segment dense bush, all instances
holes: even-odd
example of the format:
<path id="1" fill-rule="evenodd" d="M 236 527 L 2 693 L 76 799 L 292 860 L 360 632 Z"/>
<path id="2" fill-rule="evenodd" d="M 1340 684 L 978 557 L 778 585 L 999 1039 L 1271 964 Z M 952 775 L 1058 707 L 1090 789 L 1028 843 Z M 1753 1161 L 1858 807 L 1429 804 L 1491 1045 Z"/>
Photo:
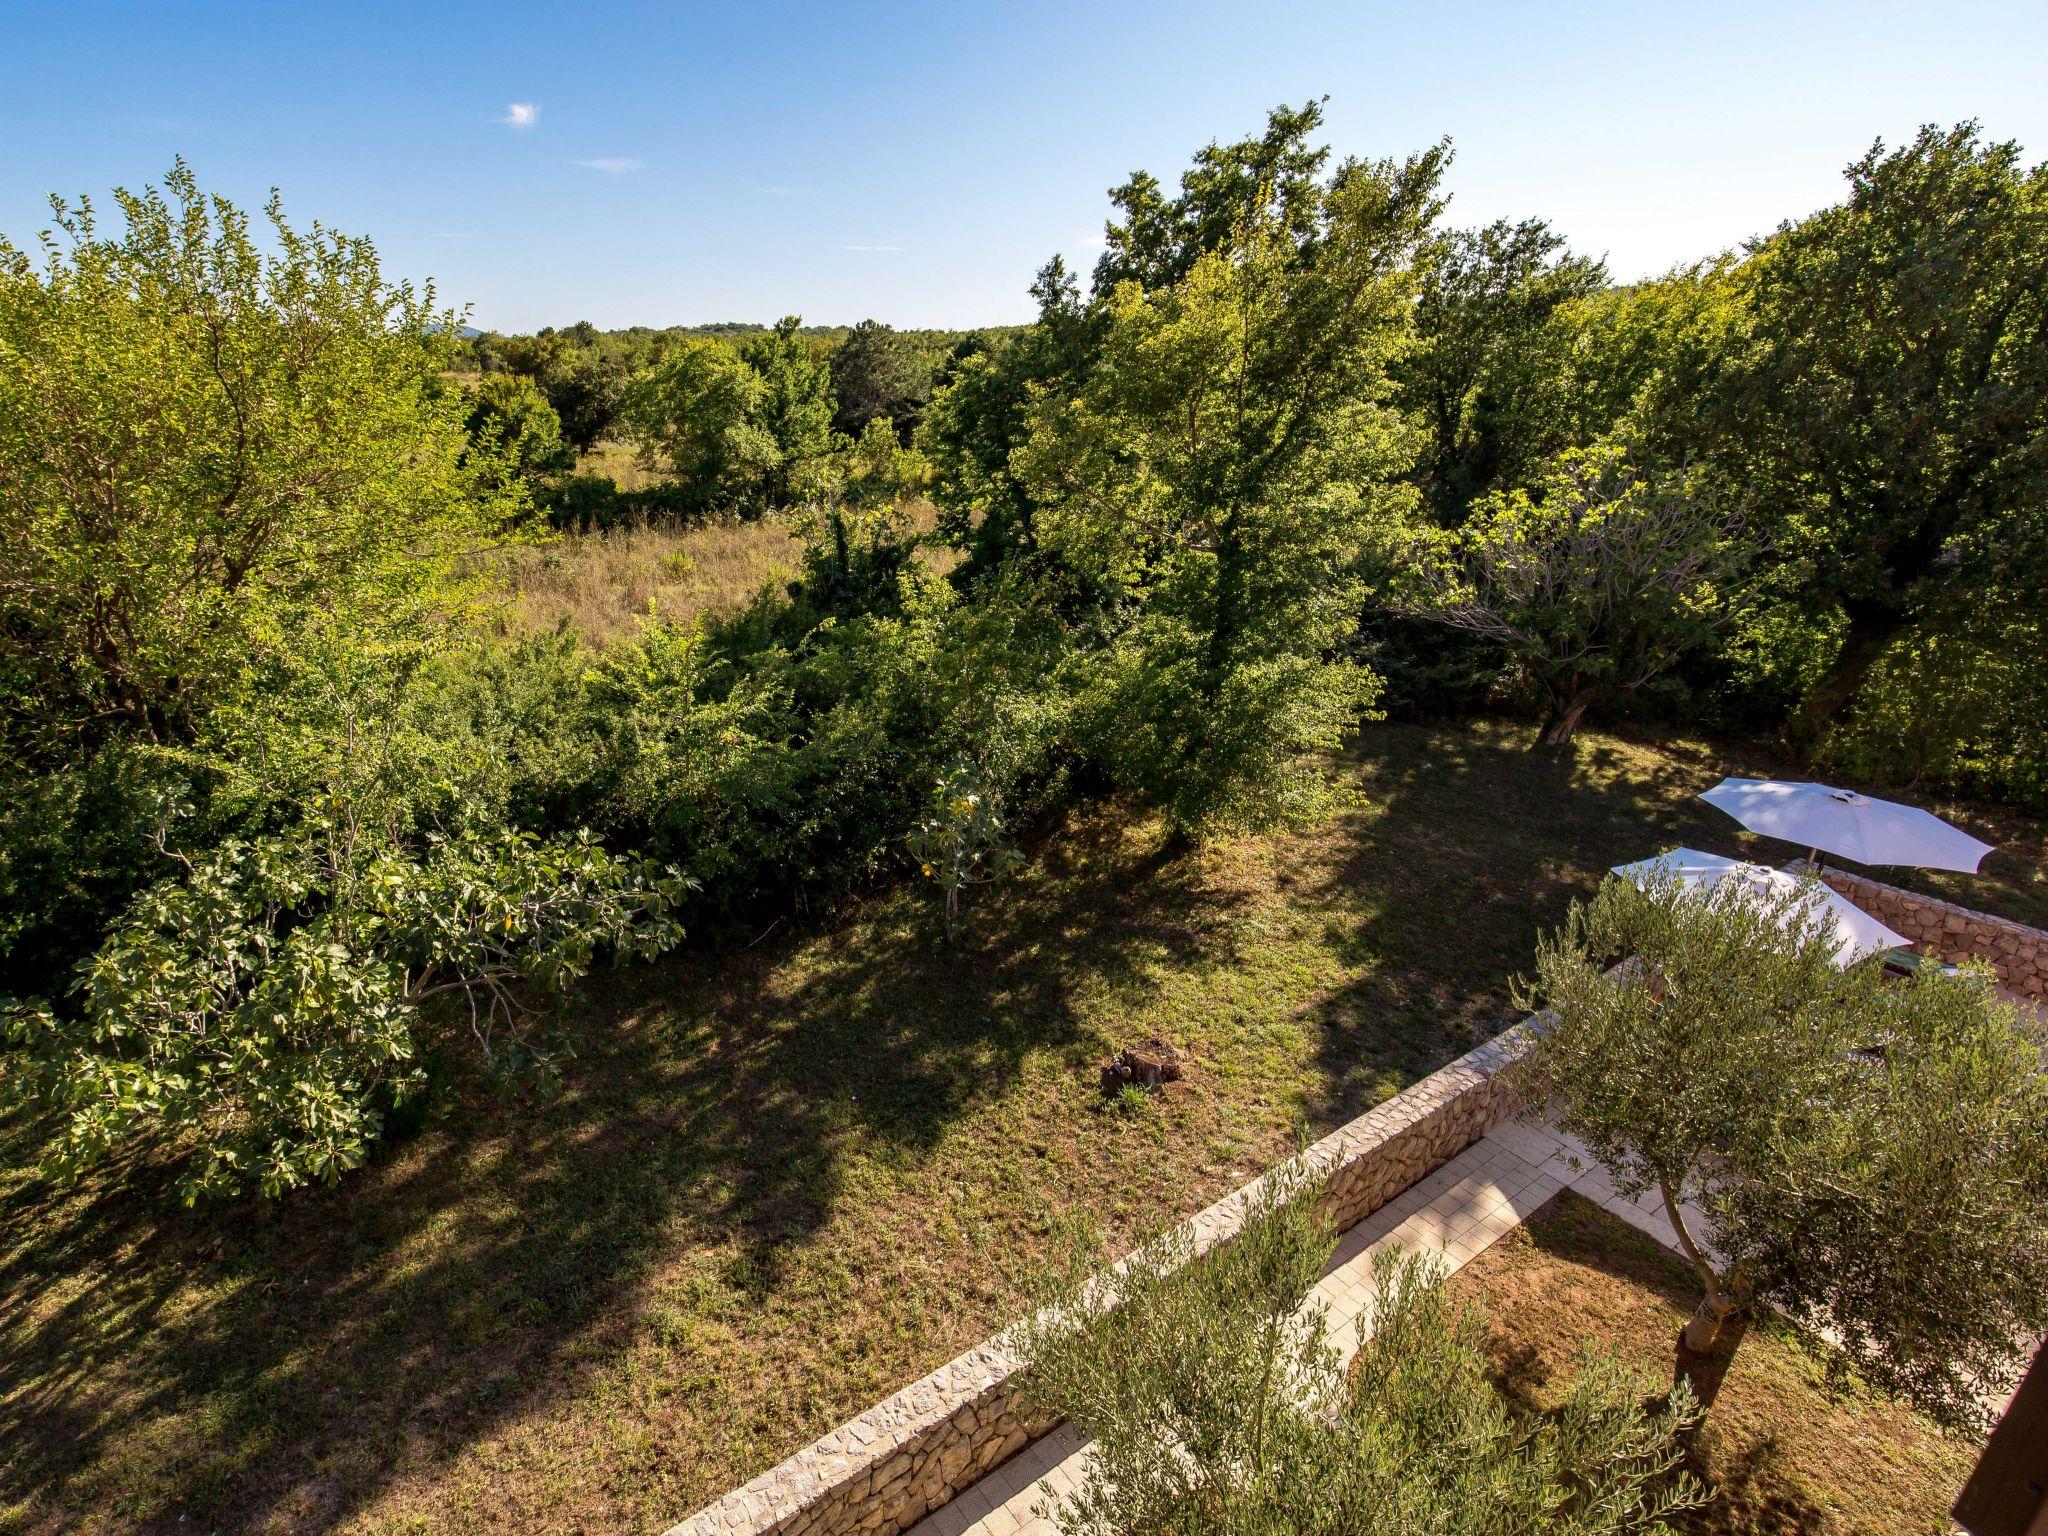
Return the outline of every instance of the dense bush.
<path id="1" fill-rule="evenodd" d="M 1433 1261 L 1389 1250 L 1374 1262 L 1371 1334 L 1348 1369 L 1329 1340 L 1327 1309 L 1310 1298 L 1335 1246 L 1312 1184 L 1295 1168 L 1275 1174 L 1231 1241 L 1198 1260 L 1184 1230 L 1148 1240 L 1106 1281 L 1090 1281 L 1083 1264 L 1062 1280 L 1019 1341 L 1031 1362 L 1024 1389 L 1039 1406 L 1089 1438 L 1092 1450 L 1078 1488 L 1050 1499 L 1052 1519 L 1067 1536 L 1208 1536 L 1330 1536 L 1508 1532 L 1584 1536 L 1669 1532 L 1666 1518 L 1704 1504 L 1706 1491 L 1680 1466 L 1697 1407 L 1684 1387 L 1655 1407 L 1616 1360 L 1589 1353 L 1562 1406 L 1548 1415 L 1516 1411 L 1489 1376 L 1477 1311 L 1448 1297 Z"/>

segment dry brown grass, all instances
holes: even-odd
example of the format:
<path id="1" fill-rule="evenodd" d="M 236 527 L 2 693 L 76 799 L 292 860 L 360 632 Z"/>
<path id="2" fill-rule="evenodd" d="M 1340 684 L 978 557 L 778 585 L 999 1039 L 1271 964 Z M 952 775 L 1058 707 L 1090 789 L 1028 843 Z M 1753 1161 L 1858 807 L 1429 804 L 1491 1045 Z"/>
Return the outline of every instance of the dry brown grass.
<path id="1" fill-rule="evenodd" d="M 595 644 L 635 637 L 650 617 L 670 621 L 732 611 L 747 602 L 766 583 L 788 579 L 797 566 L 801 546 L 786 522 L 778 519 L 753 522 L 717 522 L 691 526 L 631 526 L 564 538 L 540 547 L 510 550 L 501 557 L 508 597 L 499 622 L 507 634 L 544 633 L 566 619 Z"/>
<path id="2" fill-rule="evenodd" d="M 642 464 L 636 450 L 629 445 L 609 440 L 598 442 L 590 452 L 579 457 L 575 472 L 580 474 L 608 476 L 624 492 L 641 491 L 667 482 L 667 476 Z"/>
<path id="3" fill-rule="evenodd" d="M 687 526 L 653 523 L 564 537 L 542 546 L 507 550 L 498 556 L 506 597 L 498 625 L 508 636 L 547 632 L 566 620 L 595 645 L 636 637 L 650 618 L 672 622 L 732 612 L 753 598 L 765 584 L 788 581 L 798 569 L 802 544 L 785 519 L 772 518 L 756 521 L 718 520 Z M 930 533 L 938 513 L 928 502 L 907 508 L 912 533 Z M 942 573 L 959 557 L 951 550 L 925 549 L 918 558 Z"/>
<path id="4" fill-rule="evenodd" d="M 1834 1397 L 1824 1387 L 1825 1347 L 1774 1321 L 1750 1329 L 1735 1355 L 1689 1458 L 1693 1471 L 1716 1495 L 1708 1507 L 1681 1522 L 1681 1529 L 1703 1536 L 1833 1535 L 1910 1536 L 1949 1531 L 1946 1513 L 1975 1457 L 1975 1448 L 1886 1396 L 1859 1389 Z M 1661 1389 L 1671 1378 L 1674 1342 L 1696 1298 L 1688 1271 L 1656 1243 L 1568 1191 L 1454 1278 L 1451 1288 L 1485 1303 L 1492 1366 L 1511 1397 L 1530 1407 L 1556 1407 L 1587 1343 L 1614 1348 L 1650 1385 Z"/>

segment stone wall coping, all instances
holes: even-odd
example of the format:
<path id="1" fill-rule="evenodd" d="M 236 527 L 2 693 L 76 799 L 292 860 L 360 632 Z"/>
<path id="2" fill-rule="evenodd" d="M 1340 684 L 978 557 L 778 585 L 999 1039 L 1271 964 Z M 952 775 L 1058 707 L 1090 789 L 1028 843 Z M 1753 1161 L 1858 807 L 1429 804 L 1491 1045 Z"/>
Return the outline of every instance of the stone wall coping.
<path id="1" fill-rule="evenodd" d="M 845 1529 L 882 1532 L 906 1528 L 924 1508 L 901 1520 L 842 1507 L 907 1475 L 924 1442 L 943 1440 L 945 1430 L 994 1407 L 1023 1363 L 1013 1343 L 1021 1324 L 1013 1324 L 797 1452 L 783 1462 L 669 1528 L 664 1536 L 824 1536 L 826 1517 L 842 1512 L 855 1517 Z M 1538 1018 L 1510 1028 L 1313 1143 L 1298 1159 L 1319 1174 L 1333 1177 L 1371 1157 L 1468 1095 L 1492 1090 L 1494 1075 L 1522 1053 Z M 1277 1168 L 1260 1176 L 1182 1222 L 1197 1258 L 1237 1234 L 1251 1204 L 1278 1174 Z M 1017 1445 L 978 1468 L 978 1477 L 1036 1435 L 1025 1425 L 1012 1432 Z M 1106 1280 L 1129 1264 L 1128 1254 L 1098 1277 Z M 1338 1212 L 1342 1224 L 1353 1224 L 1367 1212 Z M 1504 1103 L 1490 1117 L 1495 1124 L 1509 1113 Z M 964 1467 L 972 1454 L 964 1445 L 956 1448 Z M 1411 1184 L 1430 1172 L 1434 1163 L 1413 1173 Z"/>
<path id="2" fill-rule="evenodd" d="M 1966 907 L 1954 902 L 1888 884 L 1869 877 L 1835 869 L 1825 869 L 1820 873 L 1824 883 L 1837 879 L 1847 884 L 1863 887 L 1896 899 L 1910 906 L 1935 912 L 1945 916 L 1959 916 L 1973 923 L 2035 943 L 2048 946 L 2048 932 L 2010 919 Z"/>

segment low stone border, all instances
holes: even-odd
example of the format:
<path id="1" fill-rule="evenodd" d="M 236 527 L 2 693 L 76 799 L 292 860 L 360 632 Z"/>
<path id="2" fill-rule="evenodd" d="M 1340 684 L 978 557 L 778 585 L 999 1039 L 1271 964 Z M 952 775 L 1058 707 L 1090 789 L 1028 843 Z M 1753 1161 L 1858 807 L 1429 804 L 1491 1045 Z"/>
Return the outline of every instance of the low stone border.
<path id="1" fill-rule="evenodd" d="M 1841 871 L 1828 869 L 1820 876 L 1830 888 L 1932 954 L 1953 964 L 1977 957 L 1989 963 L 2003 987 L 2039 1001 L 2048 1001 L 2048 932 Z"/>
<path id="2" fill-rule="evenodd" d="M 852 1420 L 777 1466 L 669 1529 L 669 1536 L 894 1536 L 952 1499 L 1055 1425 L 1025 1408 L 1012 1381 L 1022 1363 L 1001 1333 Z M 1340 1231 L 1354 1225 L 1507 1119 L 1516 1106 L 1496 1075 L 1526 1044 L 1526 1025 L 1507 1031 L 1340 1128 L 1307 1150 L 1309 1164 L 1328 1175 L 1329 1214 Z M 1267 1181 L 1262 1176 L 1187 1221 L 1197 1256 L 1236 1234 L 1249 1202 Z"/>

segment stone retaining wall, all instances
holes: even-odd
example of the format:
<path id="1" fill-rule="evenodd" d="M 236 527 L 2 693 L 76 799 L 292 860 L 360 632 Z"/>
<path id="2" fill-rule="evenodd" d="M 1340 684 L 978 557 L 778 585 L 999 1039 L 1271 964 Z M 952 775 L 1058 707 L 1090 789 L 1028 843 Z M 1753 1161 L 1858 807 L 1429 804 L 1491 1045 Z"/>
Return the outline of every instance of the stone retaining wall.
<path id="1" fill-rule="evenodd" d="M 1825 869 L 1821 877 L 1830 888 L 1932 954 L 1954 964 L 1976 957 L 1990 963 L 2003 987 L 2040 1001 L 2048 1001 L 2048 932 L 1841 871 Z"/>
<path id="2" fill-rule="evenodd" d="M 1023 1407 L 1012 1380 L 1021 1365 L 1004 1335 L 997 1335 L 862 1414 L 786 1461 L 669 1529 L 672 1536 L 897 1536 L 1055 1426 Z M 1410 1187 L 1508 1117 L 1514 1106 L 1495 1074 L 1521 1050 L 1527 1036 L 1519 1027 L 1501 1035 L 1325 1137 L 1305 1154 L 1314 1166 L 1329 1173 L 1329 1205 L 1338 1229 L 1348 1228 Z M 1189 1219 L 1197 1255 L 1233 1236 L 1263 1177 Z"/>

